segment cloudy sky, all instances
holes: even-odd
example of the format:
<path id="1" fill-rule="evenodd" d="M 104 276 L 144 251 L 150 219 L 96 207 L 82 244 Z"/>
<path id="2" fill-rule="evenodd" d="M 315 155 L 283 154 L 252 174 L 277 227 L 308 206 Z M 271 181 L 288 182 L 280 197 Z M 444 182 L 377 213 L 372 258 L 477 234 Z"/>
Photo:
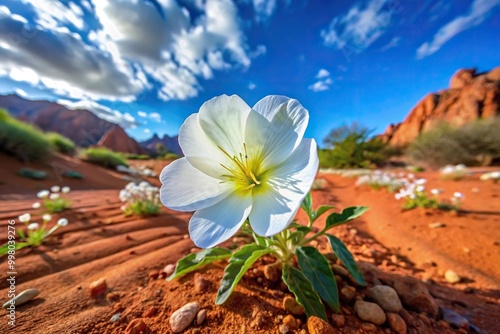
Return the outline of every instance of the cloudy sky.
<path id="1" fill-rule="evenodd" d="M 447 1 L 443 0 L 362 0 L 358 1 L 280 0 L 87 0 L 80 1 L 31 0 L 0 0 L 0 94 L 16 93 L 27 98 L 57 101 L 71 108 L 86 108 L 106 119 L 123 125 L 133 137 L 143 140 L 154 133 L 174 135 L 186 117 L 197 110 L 204 101 L 221 94 L 239 94 L 250 106 L 268 94 L 281 94 L 296 98 L 310 111 L 311 121 L 307 134 L 321 142 L 331 128 L 346 122 L 357 121 L 381 133 L 390 122 L 401 121 L 408 112 L 424 95 L 447 87 L 451 75 L 459 68 L 474 67 L 483 72 L 500 64 L 500 0 Z"/>

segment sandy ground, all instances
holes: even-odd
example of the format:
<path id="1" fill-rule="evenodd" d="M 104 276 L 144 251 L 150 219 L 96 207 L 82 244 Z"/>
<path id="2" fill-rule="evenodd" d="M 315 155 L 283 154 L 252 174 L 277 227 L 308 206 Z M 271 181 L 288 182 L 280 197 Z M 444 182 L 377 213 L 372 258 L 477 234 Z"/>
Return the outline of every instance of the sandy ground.
<path id="1" fill-rule="evenodd" d="M 209 266 L 198 273 L 209 282 L 204 292 L 194 289 L 194 274 L 173 282 L 153 278 L 164 266 L 197 249 L 186 236 L 190 214 L 174 212 L 164 208 L 159 216 L 151 218 L 125 217 L 119 208 L 118 192 L 128 181 L 120 174 L 87 164 L 69 160 L 77 171 L 84 173 L 85 180 L 59 180 L 54 172 L 49 180 L 41 182 L 22 179 L 14 174 L 21 164 L 7 157 L 2 157 L 0 195 L 0 229 L 5 231 L 7 221 L 29 211 L 36 222 L 42 212 L 31 209 L 37 191 L 55 184 L 68 185 L 76 190 L 68 194 L 73 203 L 72 209 L 57 216 L 70 218 L 70 225 L 60 229 L 42 247 L 17 251 L 17 290 L 36 288 L 42 292 L 35 300 L 17 308 L 17 327 L 9 329 L 5 320 L 0 323 L 0 333 L 123 333 L 132 319 L 143 318 L 151 333 L 171 333 L 167 319 L 173 311 L 189 301 L 196 300 L 209 311 L 204 325 L 190 327 L 185 333 L 277 333 L 285 312 L 281 305 L 285 292 L 271 282 L 260 283 L 253 271 L 245 276 L 229 301 L 221 307 L 215 307 L 214 300 L 225 263 Z M 359 261 L 377 267 L 377 278 L 387 283 L 407 275 L 435 282 L 426 284 L 440 305 L 455 309 L 484 332 L 496 333 L 500 327 L 499 285 L 500 277 L 499 249 L 500 185 L 478 181 L 476 176 L 460 181 L 441 181 L 435 173 L 421 173 L 429 179 L 429 186 L 445 188 L 445 195 L 457 190 L 465 193 L 464 212 L 457 216 L 442 212 L 423 210 L 402 211 L 393 194 L 364 187 L 354 188 L 354 180 L 333 175 L 319 175 L 329 184 L 325 189 L 312 192 L 315 203 L 335 205 L 339 209 L 354 205 L 367 205 L 371 210 L 360 219 L 334 231 L 342 238 Z M 440 322 L 431 322 L 414 313 L 414 332 L 443 333 L 456 332 Z M 352 303 L 346 303 L 343 310 L 348 323 L 338 332 L 345 333 L 360 333 L 363 324 L 353 314 Z M 89 298 L 88 284 L 100 278 L 105 278 L 110 292 L 105 300 Z M 463 283 L 452 285 L 445 282 L 441 273 L 450 268 L 464 277 Z M 0 272 L 0 299 L 4 301 L 7 294 L 6 269 Z M 149 164 L 159 173 L 165 163 L 134 161 L 133 164 Z M 428 223 L 441 222 L 446 225 L 438 229 L 430 229 Z M 256 264 L 257 273 L 270 259 L 264 259 Z M 121 320 L 117 322 L 108 321 L 115 313 L 121 313 Z M 391 333 L 387 327 L 377 327 L 376 333 Z M 255 326 L 256 315 L 262 316 L 265 322 Z M 326 250 L 325 240 L 319 240 L 318 249 Z M 52 164 L 33 166 L 50 171 Z M 366 256 L 367 248 L 378 256 Z M 6 233 L 1 233 L 0 241 L 5 243 Z M 5 259 L 1 259 L 0 266 L 6 268 Z M 57 157 L 67 164 L 69 158 Z M 157 179 L 149 179 L 153 183 L 159 184 Z M 325 224 L 321 218 L 316 225 Z"/>

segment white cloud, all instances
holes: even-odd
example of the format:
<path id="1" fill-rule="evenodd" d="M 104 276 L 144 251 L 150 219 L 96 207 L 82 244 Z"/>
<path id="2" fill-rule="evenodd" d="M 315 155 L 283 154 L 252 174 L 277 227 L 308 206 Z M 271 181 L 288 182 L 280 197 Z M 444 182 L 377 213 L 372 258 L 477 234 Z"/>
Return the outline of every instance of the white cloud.
<path id="1" fill-rule="evenodd" d="M 324 77 L 328 77 L 330 76 L 330 72 L 328 70 L 324 69 L 320 69 L 317 75 L 316 76 L 317 79 L 324 78 Z"/>
<path id="2" fill-rule="evenodd" d="M 257 21 L 265 21 L 269 19 L 273 14 L 275 11 L 277 7 L 277 0 L 254 0 L 252 1 Z"/>
<path id="3" fill-rule="evenodd" d="M 161 118 L 161 114 L 160 114 L 156 112 L 149 113 L 149 114 L 143 111 L 138 111 L 138 116 L 144 118 L 148 118 L 154 121 L 160 123 L 162 119 Z"/>
<path id="4" fill-rule="evenodd" d="M 48 89 L 56 94 L 71 99 L 94 100 L 131 101 L 141 92 L 158 87 L 157 96 L 164 100 L 182 100 L 197 96 L 202 88 L 199 79 L 212 79 L 215 71 L 236 69 L 245 70 L 251 65 L 251 59 L 265 53 L 267 48 L 260 46 L 250 52 L 241 28 L 237 8 L 231 0 L 213 0 L 197 1 L 195 7 L 183 7 L 182 2 L 173 0 L 144 1 L 140 0 L 99 0 L 85 1 L 78 5 L 70 1 L 67 5 L 51 0 L 22 0 L 34 9 L 33 17 L 13 15 L 7 7 L 0 6 L 0 74 L 15 80 L 29 83 L 41 89 Z"/>
<path id="5" fill-rule="evenodd" d="M 251 81 L 248 85 L 248 89 L 250 90 L 254 90 L 256 88 L 256 84 L 255 84 L 252 82 Z"/>
<path id="6" fill-rule="evenodd" d="M 398 36 L 394 36 L 386 45 L 384 45 L 381 49 L 382 52 L 395 47 L 399 46 L 399 43 L 401 39 L 402 38 Z"/>
<path id="7" fill-rule="evenodd" d="M 456 35 L 474 26 L 481 24 L 486 18 L 488 12 L 496 6 L 500 4 L 500 0 L 475 0 L 472 4 L 469 12 L 467 15 L 459 16 L 439 29 L 431 42 L 426 42 L 417 49 L 417 59 L 421 59 L 438 51 L 445 43 Z"/>
<path id="8" fill-rule="evenodd" d="M 313 84 L 308 86 L 308 89 L 313 91 L 314 92 L 318 92 L 328 90 L 333 82 L 333 81 L 330 76 L 330 72 L 325 69 L 320 69 L 315 77 L 318 80 Z"/>
<path id="9" fill-rule="evenodd" d="M 149 128 L 145 128 L 147 129 L 144 129 L 144 133 L 148 134 L 152 132 L 151 131 Z"/>
<path id="10" fill-rule="evenodd" d="M 94 101 L 87 100 L 73 101 L 61 99 L 55 102 L 62 105 L 71 110 L 87 110 L 93 113 L 100 118 L 105 120 L 119 125 L 125 128 L 134 128 L 139 124 L 131 114 L 127 113 L 121 113 L 121 112 L 100 104 Z"/>
<path id="11" fill-rule="evenodd" d="M 22 97 L 26 97 L 29 95 L 23 90 L 18 88 L 13 91 L 18 95 Z"/>
<path id="12" fill-rule="evenodd" d="M 394 14 L 394 8 L 386 8 L 390 0 L 370 0 L 365 6 L 355 5 L 344 15 L 334 17 L 328 28 L 321 31 L 321 36 L 326 46 L 333 46 L 339 49 L 343 49 L 347 47 L 351 50 L 359 53 L 368 47 L 383 34 L 390 23 L 392 15 Z"/>

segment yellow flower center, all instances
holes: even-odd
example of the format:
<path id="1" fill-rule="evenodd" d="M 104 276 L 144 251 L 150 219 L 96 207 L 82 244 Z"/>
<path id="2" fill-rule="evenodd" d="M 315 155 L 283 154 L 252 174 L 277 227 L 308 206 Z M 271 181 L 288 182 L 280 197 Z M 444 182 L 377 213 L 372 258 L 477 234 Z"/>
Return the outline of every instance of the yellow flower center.
<path id="1" fill-rule="evenodd" d="M 231 160 L 232 164 L 229 167 L 221 163 L 222 167 L 230 173 L 224 174 L 221 176 L 228 181 L 233 182 L 238 190 L 243 191 L 247 191 L 251 190 L 255 187 L 261 185 L 262 175 L 259 176 L 260 163 L 254 159 L 249 159 L 246 144 L 243 144 L 244 149 L 244 153 L 241 153 L 237 156 L 232 156 L 225 150 L 219 146 L 219 149 Z"/>

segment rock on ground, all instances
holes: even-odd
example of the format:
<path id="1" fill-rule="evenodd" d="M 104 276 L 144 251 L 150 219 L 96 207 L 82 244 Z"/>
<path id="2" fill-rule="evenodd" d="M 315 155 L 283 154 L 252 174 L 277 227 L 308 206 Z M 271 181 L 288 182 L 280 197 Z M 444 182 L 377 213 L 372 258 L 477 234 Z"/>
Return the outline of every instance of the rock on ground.
<path id="1" fill-rule="evenodd" d="M 170 317 L 169 321 L 171 328 L 174 333 L 180 333 L 189 326 L 196 316 L 200 308 L 199 304 L 196 302 L 192 302 L 183 306 L 174 312 Z"/>

